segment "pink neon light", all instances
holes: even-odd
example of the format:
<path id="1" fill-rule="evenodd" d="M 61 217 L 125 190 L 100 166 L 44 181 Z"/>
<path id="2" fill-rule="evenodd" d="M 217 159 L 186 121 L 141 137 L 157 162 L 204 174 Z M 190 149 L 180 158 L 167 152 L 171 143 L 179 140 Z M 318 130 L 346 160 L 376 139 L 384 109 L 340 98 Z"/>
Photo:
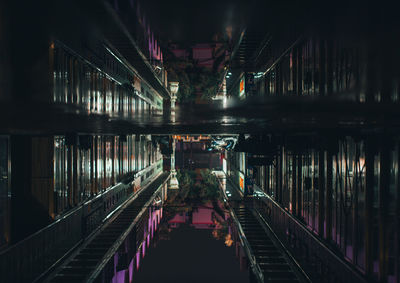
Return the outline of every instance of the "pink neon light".
<path id="1" fill-rule="evenodd" d="M 133 278 L 134 266 L 134 258 L 133 258 L 130 263 L 128 268 L 129 270 L 129 282 L 132 282 Z"/>
<path id="2" fill-rule="evenodd" d="M 136 254 L 136 269 L 139 270 L 140 264 L 140 247 L 138 251 Z"/>
<path id="3" fill-rule="evenodd" d="M 114 278 L 117 280 L 115 282 L 113 279 L 113 282 L 122 283 L 126 282 L 125 281 L 125 276 L 126 270 L 124 270 L 117 272 L 117 273 Z"/>

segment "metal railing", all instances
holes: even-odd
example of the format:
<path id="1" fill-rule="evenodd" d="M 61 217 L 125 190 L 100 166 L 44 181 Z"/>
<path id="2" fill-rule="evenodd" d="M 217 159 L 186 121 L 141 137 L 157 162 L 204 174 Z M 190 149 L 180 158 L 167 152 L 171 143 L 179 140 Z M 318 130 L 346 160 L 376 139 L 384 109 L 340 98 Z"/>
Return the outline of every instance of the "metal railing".
<path id="1" fill-rule="evenodd" d="M 54 222 L 0 253 L 0 282 L 10 283 L 25 282 L 31 282 L 40 277 L 66 256 L 87 237 L 98 229 L 107 216 L 111 214 L 132 196 L 131 184 L 125 184 L 119 183 L 70 211 L 58 219 Z M 152 165 L 136 174 L 141 175 L 152 168 L 157 168 L 158 161 Z M 158 171 L 154 169 L 154 173 L 145 180 L 146 184 Z"/>
<path id="2" fill-rule="evenodd" d="M 273 231 L 279 239 L 301 265 L 310 277 L 313 282 L 366 282 L 362 275 L 332 251 L 314 235 L 303 224 L 284 209 L 269 196 L 259 189 L 255 188 L 254 201 L 254 208 L 268 225 L 270 225 Z"/>
<path id="3" fill-rule="evenodd" d="M 141 245 L 143 240 L 144 230 L 146 225 L 143 221 L 143 217 L 148 215 L 149 211 L 147 210 L 151 207 L 154 200 L 157 196 L 162 196 L 162 190 L 164 186 L 170 179 L 170 175 L 168 175 L 162 181 L 154 192 L 148 200 L 143 206 L 138 214 L 132 222 L 123 233 L 119 237 L 112 246 L 107 252 L 94 271 L 85 282 L 110 282 L 114 274 L 114 256 L 118 251 L 124 243 L 126 239 L 130 239 L 135 238 L 134 243 L 136 244 L 132 245 L 127 244 L 126 246 L 131 246 L 135 247 L 135 250 Z M 139 236 L 137 230 L 139 227 Z M 158 177 L 162 179 L 162 176 Z"/>
<path id="4" fill-rule="evenodd" d="M 62 255 L 66 253 L 72 248 L 79 243 L 82 238 L 82 206 L 75 209 L 53 223 L 13 246 L 4 251 L 0 256 L 0 282 L 30 282 L 57 261 Z"/>
<path id="5" fill-rule="evenodd" d="M 242 227 L 230 204 L 226 194 L 222 189 L 222 185 L 219 178 L 217 178 L 219 183 L 219 187 L 223 197 L 224 201 L 227 206 L 229 210 L 230 215 L 237 228 L 238 233 L 240 242 L 245 252 L 250 264 L 250 266 L 256 278 L 259 283 L 263 283 L 264 281 L 264 276 L 262 271 L 259 265 L 256 260 L 255 255 L 246 237 Z"/>

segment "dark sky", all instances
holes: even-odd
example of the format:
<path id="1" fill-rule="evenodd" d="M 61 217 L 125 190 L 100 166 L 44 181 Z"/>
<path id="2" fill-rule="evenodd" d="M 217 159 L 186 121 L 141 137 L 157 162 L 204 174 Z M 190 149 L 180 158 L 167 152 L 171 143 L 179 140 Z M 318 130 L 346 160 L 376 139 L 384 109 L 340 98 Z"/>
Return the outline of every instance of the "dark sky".
<path id="1" fill-rule="evenodd" d="M 236 30 L 243 21 L 243 19 L 248 13 L 247 11 L 251 5 L 252 0 L 172 0 L 145 0 L 140 3 L 146 6 L 147 13 L 152 22 L 153 27 L 164 40 L 171 40 L 175 42 L 207 42 L 211 41 L 213 35 L 218 32 L 225 33 L 226 27 L 230 25 Z"/>

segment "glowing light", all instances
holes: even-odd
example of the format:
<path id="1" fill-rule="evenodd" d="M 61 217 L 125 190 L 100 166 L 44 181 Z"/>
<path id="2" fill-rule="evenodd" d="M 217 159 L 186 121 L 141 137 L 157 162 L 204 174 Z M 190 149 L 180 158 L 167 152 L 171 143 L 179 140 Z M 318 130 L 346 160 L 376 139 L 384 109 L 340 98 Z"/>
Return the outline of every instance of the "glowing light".
<path id="1" fill-rule="evenodd" d="M 231 235 L 229 234 L 225 236 L 225 245 L 228 247 L 232 246 L 233 242 L 232 238 L 231 240 Z"/>
<path id="2" fill-rule="evenodd" d="M 239 92 L 239 96 L 240 96 L 244 95 L 245 91 L 245 87 L 244 76 L 243 76 L 240 81 Z"/>
<path id="3" fill-rule="evenodd" d="M 139 270 L 140 264 L 140 247 L 138 251 L 136 254 L 136 269 Z"/>

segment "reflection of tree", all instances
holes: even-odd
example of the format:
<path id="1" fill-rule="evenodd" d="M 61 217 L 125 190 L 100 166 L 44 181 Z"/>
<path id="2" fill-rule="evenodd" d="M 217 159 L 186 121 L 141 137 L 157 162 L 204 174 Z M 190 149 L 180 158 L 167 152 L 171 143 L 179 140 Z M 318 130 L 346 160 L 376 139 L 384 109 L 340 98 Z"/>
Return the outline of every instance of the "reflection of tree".
<path id="1" fill-rule="evenodd" d="M 212 174 L 210 170 L 202 170 L 198 175 L 195 171 L 185 170 L 178 170 L 177 175 L 180 187 L 178 191 L 169 192 L 168 197 L 163 212 L 163 220 L 160 226 L 160 238 L 168 239 L 168 234 L 171 230 L 168 222 L 174 218 L 177 214 L 181 213 L 191 215 L 200 207 L 210 209 L 216 212 L 212 217 L 215 227 L 212 233 L 214 239 L 223 240 L 227 246 L 231 245 L 230 241 L 229 228 L 228 224 L 225 219 L 225 208 L 219 190 L 217 177 Z"/>
<path id="2" fill-rule="evenodd" d="M 215 229 L 212 232 L 213 237 L 218 240 L 224 240 L 226 246 L 230 247 L 231 246 L 233 242 L 229 233 L 229 223 L 224 219 L 219 217 L 215 217 L 214 220 L 215 225 Z"/>
<path id="3" fill-rule="evenodd" d="M 206 203 L 210 201 L 217 201 L 220 197 L 220 193 L 216 176 L 212 174 L 210 170 L 206 169 L 200 171 L 200 178 L 201 179 L 197 180 L 198 175 L 195 171 L 187 170 L 178 170 L 177 176 L 179 183 L 180 188 L 176 196 L 171 196 L 170 200 L 175 202 L 187 205 L 193 205 L 202 204 Z"/>

